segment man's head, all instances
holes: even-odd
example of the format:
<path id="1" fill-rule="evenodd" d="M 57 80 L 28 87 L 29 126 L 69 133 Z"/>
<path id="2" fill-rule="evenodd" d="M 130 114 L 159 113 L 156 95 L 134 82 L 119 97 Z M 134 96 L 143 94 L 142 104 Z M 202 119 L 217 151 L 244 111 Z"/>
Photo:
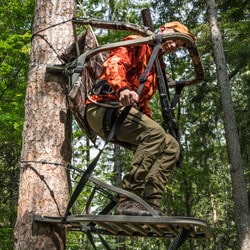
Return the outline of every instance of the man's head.
<path id="1" fill-rule="evenodd" d="M 159 28 L 159 33 L 165 33 L 174 32 L 172 31 L 177 32 L 188 35 L 195 41 L 195 36 L 193 34 L 189 33 L 189 32 L 188 28 L 184 25 L 177 21 L 175 21 L 173 22 L 167 23 L 163 25 Z"/>
<path id="2" fill-rule="evenodd" d="M 187 27 L 179 22 L 178 21 L 174 21 L 161 26 L 158 33 L 160 34 L 177 32 L 188 35 L 195 41 L 195 36 L 190 33 L 189 32 Z M 162 49 L 166 52 L 164 53 L 169 53 L 175 51 L 178 47 L 182 45 L 183 47 L 183 42 L 181 41 L 175 41 L 169 40 L 162 44 Z"/>

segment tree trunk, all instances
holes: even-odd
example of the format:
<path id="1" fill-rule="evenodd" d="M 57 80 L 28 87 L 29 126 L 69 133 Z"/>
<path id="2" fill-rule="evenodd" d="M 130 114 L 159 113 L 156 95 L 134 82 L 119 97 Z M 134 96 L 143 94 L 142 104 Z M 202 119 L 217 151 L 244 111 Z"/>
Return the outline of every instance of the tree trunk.
<path id="1" fill-rule="evenodd" d="M 25 104 L 25 121 L 23 133 L 23 141 L 21 161 L 21 166 L 17 220 L 15 228 L 15 249 L 65 249 L 66 233 L 64 226 L 58 225 L 33 222 L 34 213 L 47 216 L 58 216 L 63 215 L 67 205 L 68 197 L 68 189 L 67 174 L 65 166 L 71 161 L 71 126 L 69 112 L 66 100 L 65 92 L 67 80 L 61 74 L 46 73 L 46 64 L 61 64 L 58 57 L 73 41 L 72 22 L 67 22 L 51 27 L 51 26 L 68 20 L 72 18 L 75 12 L 76 5 L 74 0 L 46 0 L 48 1 L 36 0 L 35 15 L 33 33 L 32 48 L 26 97 Z"/>
<path id="2" fill-rule="evenodd" d="M 210 24 L 214 55 L 216 64 L 218 81 L 220 86 L 220 90 L 222 106 L 224 117 L 223 116 L 224 121 L 225 133 L 227 143 L 230 165 L 233 193 L 233 197 L 235 205 L 235 215 L 239 241 L 239 244 L 242 250 L 250 249 L 250 224 L 249 203 L 247 193 L 246 182 L 244 176 L 243 166 L 240 149 L 239 138 L 237 130 L 235 116 L 234 112 L 231 93 L 224 52 L 221 35 L 218 26 L 214 0 L 207 0 L 207 5 Z"/>

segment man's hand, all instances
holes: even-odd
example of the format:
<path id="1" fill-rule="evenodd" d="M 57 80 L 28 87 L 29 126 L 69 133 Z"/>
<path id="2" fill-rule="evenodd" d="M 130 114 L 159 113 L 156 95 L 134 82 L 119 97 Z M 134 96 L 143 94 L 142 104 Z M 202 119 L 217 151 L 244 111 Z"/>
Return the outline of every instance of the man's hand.
<path id="1" fill-rule="evenodd" d="M 128 89 L 125 89 L 121 91 L 119 96 L 119 100 L 123 107 L 124 106 L 131 106 L 138 102 L 139 96 L 138 98 L 138 94 L 134 91 L 132 91 Z"/>

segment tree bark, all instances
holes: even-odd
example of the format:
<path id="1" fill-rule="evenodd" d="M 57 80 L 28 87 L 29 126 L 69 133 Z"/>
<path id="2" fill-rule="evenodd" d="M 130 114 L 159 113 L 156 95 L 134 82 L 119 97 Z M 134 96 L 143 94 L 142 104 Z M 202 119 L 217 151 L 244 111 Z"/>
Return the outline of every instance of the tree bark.
<path id="1" fill-rule="evenodd" d="M 213 46 L 214 56 L 217 72 L 217 76 L 220 88 L 221 100 L 222 106 L 226 140 L 227 144 L 230 164 L 230 170 L 232 182 L 233 194 L 233 198 L 235 205 L 235 215 L 239 241 L 239 244 L 242 250 L 250 249 L 250 222 L 249 203 L 247 193 L 246 181 L 245 180 L 239 140 L 237 129 L 236 122 L 231 93 L 224 52 L 221 34 L 218 26 L 217 17 L 214 0 L 207 0 L 207 6 L 209 18 Z"/>
<path id="2" fill-rule="evenodd" d="M 17 220 L 15 228 L 15 249 L 64 249 L 66 244 L 66 232 L 64 226 L 44 223 L 38 223 L 33 220 L 34 213 L 47 216 L 58 216 L 63 215 L 67 205 L 68 197 L 68 187 L 67 174 L 65 166 L 71 161 L 71 128 L 70 117 L 65 94 L 67 80 L 63 75 L 51 73 L 46 73 L 46 64 L 61 64 L 58 55 L 62 54 L 64 49 L 68 47 L 73 41 L 72 23 L 66 21 L 71 19 L 75 13 L 76 5 L 74 0 L 37 0 L 35 8 L 35 17 L 33 29 L 33 37 L 27 89 L 25 104 L 25 122 L 23 132 L 23 141 L 21 163 Z M 62 22 L 60 25 L 54 25 Z"/>

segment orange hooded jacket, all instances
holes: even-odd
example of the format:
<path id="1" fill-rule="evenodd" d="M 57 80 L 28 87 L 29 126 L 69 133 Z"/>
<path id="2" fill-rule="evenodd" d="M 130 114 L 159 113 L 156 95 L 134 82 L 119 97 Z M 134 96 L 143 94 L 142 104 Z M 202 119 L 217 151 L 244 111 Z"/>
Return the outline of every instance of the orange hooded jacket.
<path id="1" fill-rule="evenodd" d="M 148 45 L 138 45 L 140 46 L 122 47 L 118 47 L 112 50 L 106 60 L 103 64 L 102 72 L 99 78 L 104 79 L 109 83 L 110 87 L 114 90 L 114 94 L 101 95 L 97 95 L 91 96 L 91 99 L 97 102 L 114 101 L 118 102 L 119 98 L 119 92 L 125 89 L 135 90 L 136 92 L 139 85 L 139 78 L 144 71 L 146 67 L 150 57 L 152 53 L 152 48 Z M 138 108 L 139 110 L 150 117 L 151 117 L 151 110 L 149 106 L 149 102 L 151 98 L 157 89 L 156 72 L 154 65 L 148 75 L 147 80 L 144 85 L 141 93 L 139 97 Z M 188 28 L 179 22 L 175 21 L 166 24 L 160 27 L 159 32 L 164 32 L 164 30 L 170 28 L 177 32 L 183 33 L 189 35 L 195 42 L 195 37 L 188 32 Z M 123 39 L 124 40 L 136 39 L 141 38 L 141 36 L 131 35 Z"/>
<path id="2" fill-rule="evenodd" d="M 102 95 L 97 95 L 91 96 L 91 99 L 98 102 L 113 101 L 118 101 L 119 97 L 119 92 L 125 89 L 128 89 L 136 91 L 139 85 L 139 78 L 146 68 L 147 64 L 152 52 L 152 48 L 147 45 L 139 45 L 141 46 L 122 47 L 118 47 L 112 50 L 105 61 L 102 66 L 103 67 L 102 72 L 99 79 L 105 79 L 109 83 L 110 87 L 114 90 L 114 94 Z M 142 112 L 151 117 L 151 111 L 148 104 L 152 96 L 155 92 L 157 88 L 156 76 L 156 72 L 154 66 L 153 66 L 151 71 L 148 75 L 147 80 L 144 85 L 141 93 L 139 99 L 138 105 L 138 109 Z M 131 35 L 123 39 L 124 40 L 136 39 L 141 38 L 141 36 L 135 35 Z"/>

